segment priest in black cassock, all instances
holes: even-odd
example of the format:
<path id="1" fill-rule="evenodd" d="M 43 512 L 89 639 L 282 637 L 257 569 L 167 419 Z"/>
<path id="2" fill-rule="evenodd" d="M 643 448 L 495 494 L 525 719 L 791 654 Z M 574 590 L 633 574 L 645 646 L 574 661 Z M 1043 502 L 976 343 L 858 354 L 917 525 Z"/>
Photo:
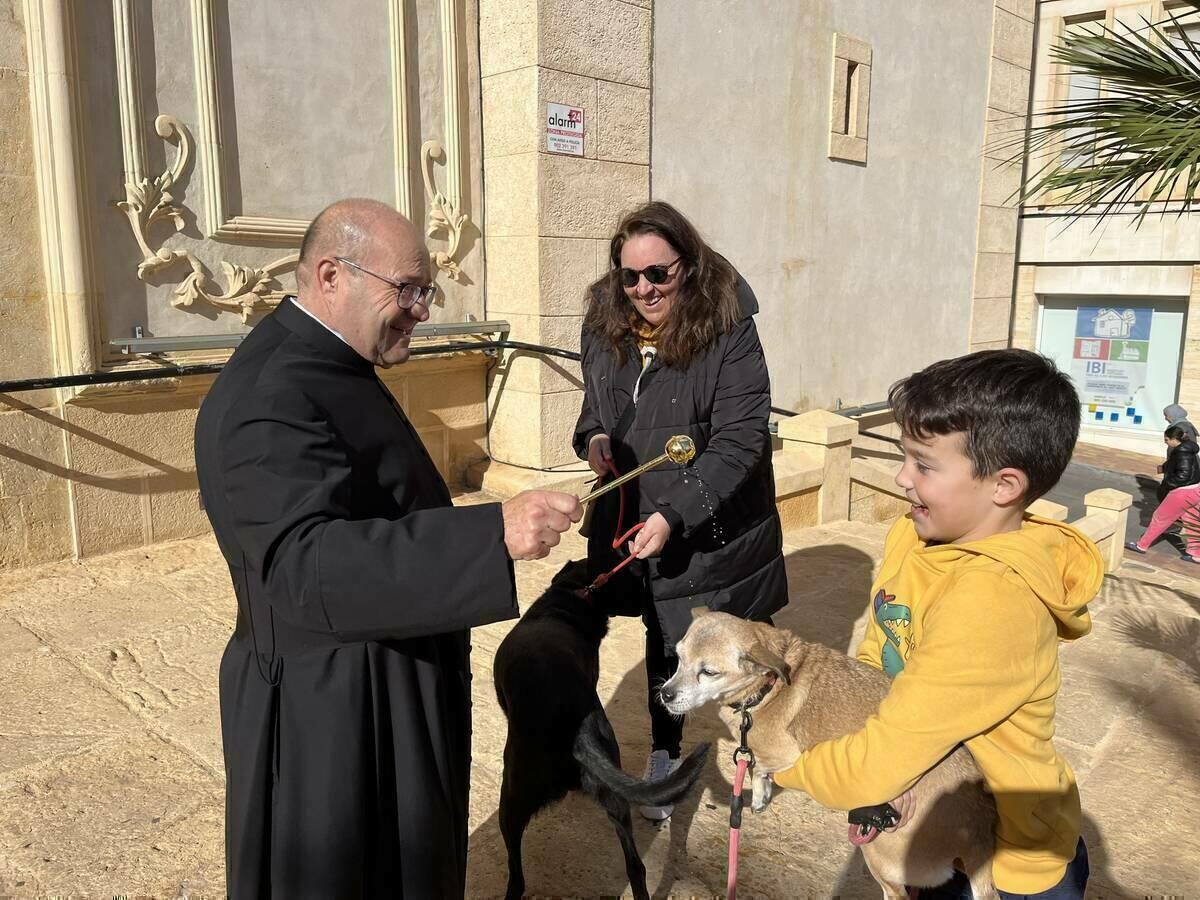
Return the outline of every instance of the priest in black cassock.
<path id="1" fill-rule="evenodd" d="M 301 247 L 297 296 L 285 300 L 247 336 L 215 382 L 196 419 L 196 457 L 201 493 L 220 547 L 229 565 L 238 604 L 237 625 L 220 665 L 220 707 L 227 782 L 226 820 L 227 890 L 232 898 L 462 898 L 465 888 L 471 722 L 468 629 L 518 615 L 512 560 L 543 557 L 580 513 L 577 497 L 549 492 L 525 492 L 502 504 L 457 508 L 413 427 L 373 369 L 406 361 L 412 327 L 427 318 L 431 276 L 428 252 L 416 228 L 387 205 L 351 199 L 332 205 L 313 221 Z"/>

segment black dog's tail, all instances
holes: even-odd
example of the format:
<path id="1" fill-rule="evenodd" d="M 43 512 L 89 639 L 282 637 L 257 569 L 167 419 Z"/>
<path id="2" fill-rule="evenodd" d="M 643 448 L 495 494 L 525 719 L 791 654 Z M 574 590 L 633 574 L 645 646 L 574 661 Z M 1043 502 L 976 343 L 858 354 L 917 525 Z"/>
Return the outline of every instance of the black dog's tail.
<path id="1" fill-rule="evenodd" d="M 710 745 L 702 742 L 682 759 L 678 768 L 664 780 L 653 782 L 642 781 L 627 774 L 612 761 L 616 753 L 616 741 L 609 722 L 600 709 L 589 714 L 584 720 L 574 742 L 573 756 L 582 768 L 604 785 L 632 804 L 654 806 L 674 804 L 689 791 L 702 772 Z"/>

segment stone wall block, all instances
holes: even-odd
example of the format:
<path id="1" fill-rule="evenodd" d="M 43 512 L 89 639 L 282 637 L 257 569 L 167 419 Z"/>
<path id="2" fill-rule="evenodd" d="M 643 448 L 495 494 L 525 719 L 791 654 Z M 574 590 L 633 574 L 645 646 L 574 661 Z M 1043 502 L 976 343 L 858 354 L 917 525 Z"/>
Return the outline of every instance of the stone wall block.
<path id="1" fill-rule="evenodd" d="M 1027 108 L 1030 72 L 1027 66 L 1023 68 L 993 57 L 988 97 L 988 106 L 996 110 L 1017 115 L 1024 115 Z"/>
<path id="2" fill-rule="evenodd" d="M 481 73 L 483 77 L 536 65 L 538 49 L 538 0 L 479 0 L 479 29 Z"/>
<path id="3" fill-rule="evenodd" d="M 997 8 L 1010 12 L 1032 23 L 1036 14 L 1036 0 L 995 0 Z"/>
<path id="4" fill-rule="evenodd" d="M 42 493 L 18 497 L 0 498 L 0 571 L 69 558 L 72 552 L 69 522 L 69 505 L 65 482 L 58 482 L 53 489 Z"/>
<path id="5" fill-rule="evenodd" d="M 33 175 L 34 167 L 29 99 L 28 76 L 12 69 L 0 67 L 0 108 L 3 112 L 3 127 L 0 131 L 0 174 L 17 175 Z"/>
<path id="6" fill-rule="evenodd" d="M 538 153 L 529 153 L 495 158 L 486 157 L 484 165 L 487 190 L 486 223 L 485 232 L 490 238 L 508 236 L 534 236 L 538 234 Z"/>
<path id="7" fill-rule="evenodd" d="M 408 380 L 407 392 L 409 408 L 407 413 L 415 424 L 441 426 L 451 430 L 476 428 L 486 420 L 483 402 L 485 366 L 476 361 L 455 370 L 410 376 Z"/>
<path id="8" fill-rule="evenodd" d="M 486 139 L 489 159 L 521 153 L 531 153 L 540 149 L 539 140 L 543 129 L 539 127 L 540 120 L 536 87 L 538 72 L 536 67 L 531 66 L 482 78 L 482 107 L 483 129 Z"/>
<path id="9" fill-rule="evenodd" d="M 199 490 L 192 475 L 192 486 L 177 490 L 154 492 L 149 498 L 151 525 L 150 541 L 156 542 L 186 538 L 206 533 L 211 529 L 206 513 L 200 508 Z"/>
<path id="10" fill-rule="evenodd" d="M 583 314 L 586 304 L 585 298 L 586 288 L 597 278 L 595 243 L 589 239 L 567 238 L 541 238 L 539 242 L 537 284 L 541 299 L 540 314 L 547 316 L 579 316 Z M 575 343 L 579 340 L 576 334 Z"/>
<path id="11" fill-rule="evenodd" d="M 524 315 L 537 314 L 543 301 L 539 293 L 539 262 L 540 240 L 534 235 L 508 236 L 489 235 L 486 239 L 487 271 L 487 318 L 507 318 L 513 314 Z"/>
<path id="12" fill-rule="evenodd" d="M 1007 298 L 977 298 L 973 301 L 970 331 L 970 340 L 972 344 L 983 342 L 1003 342 L 1007 345 L 1011 321 L 1011 301 Z"/>
<path id="13" fill-rule="evenodd" d="M 5 569 L 25 565 L 26 543 L 20 498 L 0 496 L 0 569 Z"/>
<path id="14" fill-rule="evenodd" d="M 488 408 L 497 410 L 490 427 L 492 457 L 501 463 L 512 462 L 539 467 L 564 466 L 578 461 L 570 444 L 582 401 L 582 391 L 567 391 L 551 394 L 529 393 L 511 389 L 498 378 L 493 381 Z"/>
<path id="15" fill-rule="evenodd" d="M 123 402 L 121 407 L 91 407 L 72 404 L 67 407 L 73 468 L 94 475 L 142 468 L 171 476 L 194 467 L 194 428 L 198 407 L 188 400 L 181 405 L 155 403 L 142 396 L 133 401 L 137 405 L 131 406 Z"/>
<path id="16" fill-rule="evenodd" d="M 535 466 L 544 466 L 539 425 L 542 413 L 542 398 L 539 393 L 517 390 L 509 387 L 503 377 L 497 376 L 492 381 L 489 392 L 488 409 L 492 412 L 489 424 L 490 450 L 493 458 L 501 462 L 515 462 L 522 465 Z"/>
<path id="17" fill-rule="evenodd" d="M 44 493 L 22 497 L 19 502 L 24 523 L 25 555 L 22 565 L 30 565 L 69 558 L 72 553 L 69 501 L 65 483 L 60 481 L 50 490 Z"/>
<path id="18" fill-rule="evenodd" d="M 579 462 L 571 445 L 575 427 L 581 407 L 583 395 L 582 389 L 544 395 L 541 433 L 542 443 L 542 457 L 546 466 L 564 466 Z"/>
<path id="19" fill-rule="evenodd" d="M 22 6 L 21 0 L 0 0 L 0 67 L 23 72 L 27 71 L 27 61 L 25 53 L 25 37 Z"/>
<path id="20" fill-rule="evenodd" d="M 539 221 L 543 236 L 603 238 L 610 235 L 623 214 L 645 202 L 649 194 L 649 167 L 548 155 L 542 157 L 542 171 Z"/>
<path id="21" fill-rule="evenodd" d="M 650 165 L 650 91 L 645 88 L 617 84 L 602 81 L 598 83 L 598 108 L 595 144 L 597 157 L 601 159 Z"/>
<path id="22" fill-rule="evenodd" d="M 104 485 L 76 483 L 74 489 L 76 517 L 81 557 L 94 556 L 120 549 L 142 545 L 150 541 L 147 526 L 149 499 L 146 495 L 145 473 L 131 473 L 106 479 Z"/>
<path id="23" fill-rule="evenodd" d="M 0 356 L 3 360 L 3 380 L 50 376 L 55 374 L 50 345 L 50 329 L 45 296 L 41 293 L 21 293 L 13 295 L 0 294 Z M 0 281 L 8 276 L 23 277 L 18 273 L 32 261 L 13 246 L 7 246 L 0 238 Z M 14 397 L 20 404 L 36 407 L 57 406 L 57 398 L 52 391 L 22 392 Z M 36 284 L 40 287 L 42 279 L 41 271 L 34 273 L 26 271 L 26 275 L 36 279 Z M 10 261 L 17 256 L 13 270 L 2 271 L 6 262 Z M 0 190 L 3 190 L 4 179 L 0 177 Z"/>
<path id="24" fill-rule="evenodd" d="M 989 206 L 1013 206 L 1015 197 L 1021 186 L 1021 168 L 1019 164 L 1011 164 L 989 158 L 983 160 L 982 179 L 980 198 L 981 204 Z"/>
<path id="25" fill-rule="evenodd" d="M 60 479 L 65 466 L 61 422 L 52 414 L 38 410 L 31 411 L 15 410 L 0 412 L 0 497 L 12 498 L 40 494 L 65 485 Z"/>
<path id="26" fill-rule="evenodd" d="M 538 63 L 549 68 L 624 84 L 649 88 L 650 82 L 651 14 L 649 10 L 616 0 L 591 0 L 586 5 L 572 0 L 541 0 L 538 36 Z"/>
<path id="27" fill-rule="evenodd" d="M 1011 253 L 1016 245 L 1018 218 L 1016 209 L 1009 207 L 981 206 L 980 214 L 978 253 Z"/>
<path id="28" fill-rule="evenodd" d="M 1011 299 L 1013 287 L 1015 256 L 1014 252 L 1002 253 L 981 252 L 977 254 L 974 281 L 973 296 L 977 298 L 1000 298 Z"/>
<path id="29" fill-rule="evenodd" d="M 1015 114 L 994 109 L 988 109 L 983 146 L 983 153 L 990 167 L 997 163 L 1015 160 L 1018 167 L 1024 152 L 1025 118 L 1024 114 Z"/>
<path id="30" fill-rule="evenodd" d="M 579 362 L 552 356 L 541 357 L 524 351 L 512 350 L 505 353 L 503 366 L 494 376 L 501 381 L 505 390 L 546 394 L 582 388 L 582 376 Z M 543 345 L 578 352 L 582 316 L 549 317 L 520 316 L 509 318 L 513 328 L 510 336 L 514 340 Z"/>
<path id="31" fill-rule="evenodd" d="M 39 230 L 39 218 L 36 183 L 33 176 L 0 174 L 0 226 L 3 230 L 4 240 L 0 242 L 0 294 L 9 297 L 32 297 L 41 302 L 44 281 Z M 49 332 L 44 332 L 38 343 L 49 344 Z M 12 340 L 11 334 L 0 337 L 6 345 Z M 29 336 L 22 336 L 22 342 L 29 342 Z"/>
<path id="32" fill-rule="evenodd" d="M 1005 62 L 1028 69 L 1032 58 L 1034 25 L 1032 21 L 1004 9 L 999 4 L 994 11 L 992 55 Z"/>

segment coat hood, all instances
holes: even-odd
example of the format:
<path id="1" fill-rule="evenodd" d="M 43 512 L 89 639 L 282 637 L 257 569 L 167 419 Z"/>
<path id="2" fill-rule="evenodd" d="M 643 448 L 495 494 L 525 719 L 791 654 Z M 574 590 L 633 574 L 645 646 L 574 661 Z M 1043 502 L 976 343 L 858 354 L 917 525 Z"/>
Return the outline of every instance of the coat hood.
<path id="1" fill-rule="evenodd" d="M 926 563 L 936 568 L 949 568 L 950 564 L 965 565 L 967 556 L 993 560 L 1002 564 L 1023 580 L 1056 620 L 1060 638 L 1071 641 L 1090 632 L 1090 617 L 1086 606 L 1099 590 L 1104 574 L 1104 563 L 1095 544 L 1075 528 L 1064 523 L 1029 515 L 1019 530 L 995 535 L 971 543 L 926 546 L 920 553 Z"/>
<path id="2" fill-rule="evenodd" d="M 759 312 L 759 305 L 756 296 L 750 286 L 739 273 L 737 277 L 736 290 L 743 318 L 749 318 Z"/>

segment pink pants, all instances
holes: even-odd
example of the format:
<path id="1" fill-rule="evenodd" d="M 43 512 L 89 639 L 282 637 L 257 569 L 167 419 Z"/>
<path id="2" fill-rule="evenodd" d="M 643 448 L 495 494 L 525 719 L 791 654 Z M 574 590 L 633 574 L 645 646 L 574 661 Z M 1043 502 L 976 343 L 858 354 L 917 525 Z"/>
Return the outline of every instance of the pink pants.
<path id="1" fill-rule="evenodd" d="M 1187 539 L 1187 551 L 1189 555 L 1200 557 L 1200 485 L 1187 486 L 1170 491 L 1156 509 L 1144 535 L 1137 543 L 1140 549 L 1145 550 L 1177 519 L 1182 521 Z"/>

